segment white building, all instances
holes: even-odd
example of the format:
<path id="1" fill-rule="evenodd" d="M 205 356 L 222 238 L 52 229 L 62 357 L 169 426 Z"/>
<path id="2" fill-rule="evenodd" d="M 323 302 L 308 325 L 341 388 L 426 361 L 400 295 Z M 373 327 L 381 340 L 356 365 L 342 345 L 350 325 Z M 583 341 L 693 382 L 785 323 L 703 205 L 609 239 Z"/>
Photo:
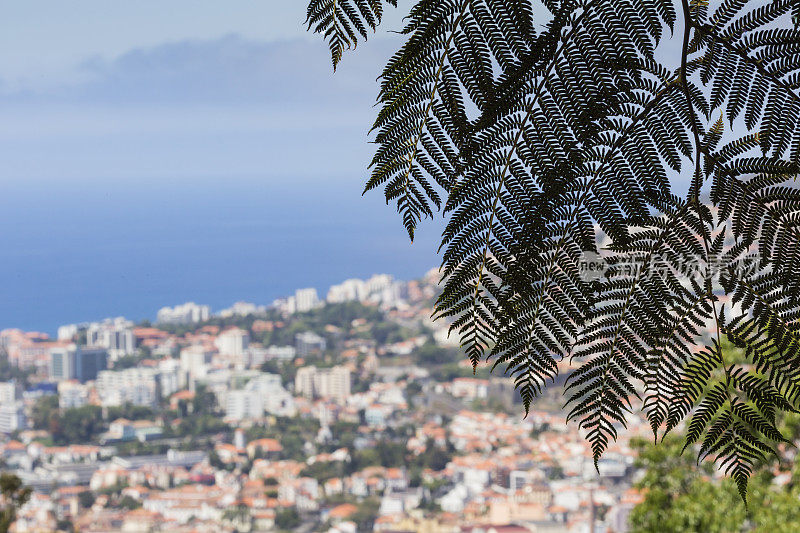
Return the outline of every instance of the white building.
<path id="1" fill-rule="evenodd" d="M 23 402 L 13 402 L 6 404 L 7 403 L 0 404 L 0 433 L 12 433 L 16 431 L 26 429 L 27 425 L 27 420 L 25 416 Z"/>
<path id="2" fill-rule="evenodd" d="M 278 391 L 283 390 L 281 375 L 262 372 L 256 375 L 246 384 L 245 388 L 252 390 L 256 390 L 266 395 L 271 394 Z"/>
<path id="3" fill-rule="evenodd" d="M 291 346 L 276 346 L 274 345 L 267 348 L 267 360 L 276 360 L 284 362 L 289 362 L 295 359 L 297 352 L 295 347 Z"/>
<path id="4" fill-rule="evenodd" d="M 391 275 L 385 274 L 376 274 L 367 280 L 353 279 L 347 280 L 341 284 L 332 286 L 329 290 L 327 297 L 328 303 L 342 303 L 352 301 L 368 302 L 392 306 L 400 302 L 402 283 L 395 281 Z"/>
<path id="5" fill-rule="evenodd" d="M 225 400 L 226 418 L 233 420 L 239 420 L 254 419 L 263 417 L 265 412 L 273 415 L 291 417 L 296 415 L 296 408 L 293 396 L 283 387 L 280 375 L 265 373 L 260 373 L 249 381 L 242 389 L 227 392 Z"/>
<path id="6" fill-rule="evenodd" d="M 369 296 L 381 293 L 383 291 L 392 287 L 394 283 L 394 279 L 393 276 L 386 274 L 376 274 L 366 281 L 366 286 Z"/>
<path id="7" fill-rule="evenodd" d="M 311 355 L 317 354 L 318 355 L 325 351 L 327 347 L 325 339 L 314 332 L 310 331 L 296 334 L 295 338 L 296 354 L 301 357 L 308 357 Z"/>
<path id="8" fill-rule="evenodd" d="M 246 385 L 245 389 L 256 392 L 263 398 L 263 405 L 266 412 L 277 416 L 292 417 L 296 415 L 296 408 L 293 396 L 283 387 L 281 377 L 275 374 L 262 373 L 257 377 L 253 379 Z"/>
<path id="9" fill-rule="evenodd" d="M 105 348 L 108 352 L 109 356 L 113 360 L 135 353 L 135 339 L 133 333 L 133 323 L 121 317 L 114 319 L 108 319 L 104 321 L 90 324 L 86 329 L 86 344 Z"/>
<path id="10" fill-rule="evenodd" d="M 408 490 L 386 490 L 382 498 L 379 511 L 379 515 L 394 515 L 407 513 L 412 510 L 418 508 L 422 500 L 422 488 Z"/>
<path id="11" fill-rule="evenodd" d="M 183 371 L 187 373 L 190 379 L 199 379 L 205 377 L 208 373 L 209 368 L 214 352 L 201 345 L 191 345 L 181 350 L 180 355 L 180 366 Z"/>
<path id="12" fill-rule="evenodd" d="M 251 368 L 257 368 L 264 364 L 269 358 L 269 351 L 261 345 L 256 343 L 249 345 L 247 350 L 246 365 Z"/>
<path id="13" fill-rule="evenodd" d="M 317 368 L 313 366 L 308 366 L 306 367 L 299 368 L 295 376 L 294 391 L 295 394 L 301 396 L 311 399 L 315 398 L 315 388 L 314 383 L 317 373 Z"/>
<path id="14" fill-rule="evenodd" d="M 58 388 L 59 407 L 63 409 L 76 408 L 82 407 L 88 404 L 90 391 L 90 387 L 75 380 L 59 381 Z"/>
<path id="15" fill-rule="evenodd" d="M 458 513 L 462 512 L 469 497 L 469 492 L 465 486 L 461 484 L 455 486 L 452 490 L 440 498 L 438 502 L 443 511 L 453 513 Z"/>
<path id="16" fill-rule="evenodd" d="M 367 286 L 369 293 L 368 301 L 390 307 L 395 306 L 401 302 L 401 290 L 403 284 L 394 280 L 392 276 L 383 274 L 374 276 L 367 281 Z"/>
<path id="17" fill-rule="evenodd" d="M 164 324 L 190 324 L 207 321 L 210 316 L 210 307 L 205 305 L 199 305 L 193 302 L 188 303 L 174 307 L 165 307 L 159 310 L 157 314 L 157 322 Z"/>
<path id="18" fill-rule="evenodd" d="M 120 371 L 104 371 L 99 373 L 96 383 L 97 391 L 103 406 L 118 406 L 129 404 L 143 406 L 155 406 L 160 396 L 159 375 L 158 370 L 147 368 L 132 368 Z"/>
<path id="19" fill-rule="evenodd" d="M 266 312 L 266 308 L 262 306 L 257 306 L 256 304 L 245 302 L 236 302 L 229 308 L 221 311 L 217 314 L 223 318 L 240 317 L 244 317 Z"/>
<path id="20" fill-rule="evenodd" d="M 185 388 L 187 385 L 186 373 L 182 370 L 180 361 L 172 358 L 168 358 L 160 361 L 158 367 L 158 381 L 161 397 L 168 397 L 177 392 Z"/>
<path id="21" fill-rule="evenodd" d="M 57 337 L 59 341 L 72 341 L 77 334 L 80 330 L 85 329 L 85 326 L 80 325 L 76 324 L 70 324 L 68 325 L 60 326 L 57 331 Z"/>
<path id="22" fill-rule="evenodd" d="M 327 369 L 319 369 L 313 366 L 299 368 L 295 378 L 295 393 L 310 398 L 326 398 L 344 402 L 351 395 L 351 371 L 345 367 L 339 366 Z"/>
<path id="23" fill-rule="evenodd" d="M 284 314 L 294 314 L 297 309 L 296 304 L 296 300 L 294 296 L 289 297 L 284 299 L 277 299 L 273 302 L 272 307 Z"/>
<path id="24" fill-rule="evenodd" d="M 247 331 L 235 327 L 226 330 L 219 334 L 215 341 L 215 345 L 219 351 L 220 355 L 224 356 L 228 356 L 240 359 L 244 357 L 249 346 L 250 342 L 250 337 Z"/>
<path id="25" fill-rule="evenodd" d="M 368 293 L 366 284 L 363 280 L 357 279 L 349 279 L 340 284 L 330 287 L 327 296 L 327 302 L 332 304 L 343 303 L 353 301 L 362 301 L 366 300 Z"/>
<path id="26" fill-rule="evenodd" d="M 433 338 L 437 345 L 447 347 L 458 348 L 461 344 L 459 333 L 456 331 L 450 331 L 449 327 L 438 327 L 433 330 Z"/>
<path id="27" fill-rule="evenodd" d="M 318 295 L 317 290 L 313 288 L 308 288 L 304 289 L 300 289 L 295 292 L 295 306 L 296 312 L 301 313 L 308 312 L 319 306 L 320 302 Z"/>
<path id="28" fill-rule="evenodd" d="M 21 393 L 19 385 L 14 380 L 7 382 L 0 382 L 0 405 L 10 404 L 15 402 L 21 398 Z"/>
<path id="29" fill-rule="evenodd" d="M 256 391 L 244 390 L 235 390 L 227 393 L 225 410 L 226 412 L 226 419 L 239 421 L 242 420 L 257 419 L 263 417 L 264 411 L 263 399 L 260 393 Z"/>
<path id="30" fill-rule="evenodd" d="M 480 399 L 484 399 L 488 397 L 489 381 L 484 379 L 468 378 L 456 378 L 452 381 L 451 388 L 451 394 L 455 397 L 471 400 Z"/>

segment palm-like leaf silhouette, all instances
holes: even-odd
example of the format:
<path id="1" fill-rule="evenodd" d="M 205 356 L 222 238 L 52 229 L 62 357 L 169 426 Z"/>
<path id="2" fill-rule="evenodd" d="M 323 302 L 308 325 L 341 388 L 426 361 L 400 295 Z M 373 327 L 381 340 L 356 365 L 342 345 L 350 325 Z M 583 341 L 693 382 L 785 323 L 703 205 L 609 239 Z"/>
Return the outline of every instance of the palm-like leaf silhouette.
<path id="1" fill-rule="evenodd" d="M 716 458 L 735 479 L 744 498 L 751 469 L 783 438 L 775 427 L 775 412 L 797 407 L 800 374 L 800 190 L 793 185 L 800 168 L 800 9 L 797 1 L 693 0 L 417 0 L 406 18 L 404 46 L 389 60 L 380 79 L 379 112 L 374 127 L 377 148 L 366 190 L 383 186 L 387 202 L 394 201 L 411 238 L 421 220 L 442 208 L 449 218 L 442 240 L 444 289 L 435 313 L 452 324 L 473 364 L 488 360 L 514 378 L 526 409 L 558 371 L 558 361 L 570 357 L 579 364 L 567 381 L 568 416 L 585 428 L 597 461 L 639 400 L 656 434 L 669 431 L 689 417 L 689 444 L 699 443 L 701 456 Z M 377 0 L 314 0 L 309 7 L 308 24 L 328 38 L 335 61 L 380 21 L 383 4 Z M 746 350 L 747 365 L 727 361 L 721 347 L 723 337 Z M 600 258 L 604 275 L 596 280 L 581 274 L 587 256 Z M 678 175 L 691 182 L 685 195 L 672 189 Z M 681 43 L 679 56 L 665 52 L 671 41 Z"/>

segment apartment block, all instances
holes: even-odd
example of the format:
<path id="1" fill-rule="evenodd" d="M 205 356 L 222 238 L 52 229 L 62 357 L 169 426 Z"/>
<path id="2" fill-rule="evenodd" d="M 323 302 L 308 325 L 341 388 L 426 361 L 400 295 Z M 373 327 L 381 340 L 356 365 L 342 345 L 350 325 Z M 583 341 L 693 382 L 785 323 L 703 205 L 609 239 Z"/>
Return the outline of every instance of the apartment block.
<path id="1" fill-rule="evenodd" d="M 319 369 L 313 366 L 299 368 L 295 378 L 295 394 L 304 396 L 308 398 L 326 398 L 343 402 L 351 395 L 351 374 L 349 369 L 339 366 L 327 369 Z"/>

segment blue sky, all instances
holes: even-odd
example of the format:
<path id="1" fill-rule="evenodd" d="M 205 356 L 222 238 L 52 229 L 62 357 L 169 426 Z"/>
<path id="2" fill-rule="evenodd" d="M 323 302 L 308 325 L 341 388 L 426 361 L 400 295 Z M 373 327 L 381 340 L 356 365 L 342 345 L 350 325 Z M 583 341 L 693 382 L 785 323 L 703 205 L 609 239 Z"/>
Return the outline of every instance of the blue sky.
<path id="1" fill-rule="evenodd" d="M 401 0 L 399 9 L 387 8 L 387 19 L 378 36 L 346 57 L 337 75 L 332 72 L 325 42 L 305 30 L 306 0 L 139 0 L 132 2 L 109 0 L 29 0 L 0 3 L 0 184 L 60 180 L 106 180 L 189 179 L 197 176 L 282 177 L 317 179 L 346 175 L 355 189 L 362 183 L 372 151 L 366 135 L 375 113 L 376 76 L 401 39 L 386 30 L 399 28 L 413 0 Z M 666 58 L 674 55 L 677 38 L 663 46 Z"/>
<path id="2" fill-rule="evenodd" d="M 366 135 L 374 113 L 375 79 L 387 57 L 397 48 L 397 40 L 385 31 L 347 58 L 340 71 L 333 75 L 326 46 L 317 36 L 307 34 L 304 25 L 305 3 L 299 0 L 226 1 L 190 0 L 119 2 L 105 0 L 1 2 L 0 8 L 0 156 L 3 160 L 0 183 L 60 180 L 121 180 L 176 179 L 221 175 L 318 179 L 336 175 L 353 176 L 352 186 L 362 181 L 371 151 Z M 386 28 L 401 28 L 400 10 L 390 10 Z"/>
<path id="3" fill-rule="evenodd" d="M 7 82 L 40 83 L 46 81 L 58 81 L 78 63 L 89 57 L 113 58 L 135 48 L 150 47 L 187 40 L 211 40 L 227 34 L 237 34 L 248 39 L 270 41 L 307 37 L 303 23 L 306 8 L 304 0 L 139 0 L 132 2 L 101 0 L 77 0 L 69 2 L 54 0 L 27 0 L 23 2 L 0 1 L 0 18 L 3 30 L 0 34 L 0 71 Z M 401 9 L 388 11 L 388 26 L 399 26 L 403 7 L 409 0 L 401 1 Z"/>

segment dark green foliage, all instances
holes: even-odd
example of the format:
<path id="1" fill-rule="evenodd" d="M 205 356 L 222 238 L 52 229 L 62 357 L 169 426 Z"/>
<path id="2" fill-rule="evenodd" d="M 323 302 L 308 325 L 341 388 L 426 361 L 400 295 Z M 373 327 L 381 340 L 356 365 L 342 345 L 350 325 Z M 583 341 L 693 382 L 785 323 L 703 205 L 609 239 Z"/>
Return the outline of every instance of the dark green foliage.
<path id="1" fill-rule="evenodd" d="M 438 365 L 442 365 L 450 363 L 458 362 L 459 354 L 458 350 L 438 346 L 434 341 L 428 341 L 415 352 L 415 358 L 419 363 L 427 366 Z"/>
<path id="2" fill-rule="evenodd" d="M 223 422 L 219 416 L 209 414 L 193 415 L 182 419 L 176 428 L 165 431 L 165 436 L 170 437 L 198 437 L 231 431 L 231 427 Z"/>
<path id="3" fill-rule="evenodd" d="M 87 509 L 91 507 L 96 502 L 96 497 L 94 493 L 90 490 L 86 490 L 86 491 L 79 494 L 78 497 L 81 507 Z"/>
<path id="4" fill-rule="evenodd" d="M 423 453 L 413 458 L 412 463 L 412 468 L 417 467 L 420 469 L 431 469 L 435 471 L 440 471 L 445 469 L 447 465 L 452 459 L 454 455 L 452 449 L 445 449 L 438 447 L 430 438 L 426 443 L 426 448 Z"/>
<path id="5" fill-rule="evenodd" d="M 322 330 L 324 326 L 331 325 L 342 328 L 350 328 L 353 321 L 357 319 L 363 319 L 369 322 L 383 322 L 385 318 L 383 313 L 375 307 L 370 307 L 358 302 L 346 302 L 348 303 L 330 304 L 304 314 L 300 314 L 297 318 L 304 323 L 307 329 L 318 330 Z"/>
<path id="6" fill-rule="evenodd" d="M 156 412 L 150 407 L 127 404 L 117 407 L 111 407 L 107 408 L 106 419 L 112 421 L 121 418 L 135 421 L 140 420 L 152 420 L 157 416 Z"/>
<path id="7" fill-rule="evenodd" d="M 316 479 L 318 482 L 323 483 L 331 479 L 344 477 L 345 467 L 341 462 L 316 462 L 304 468 L 301 473 L 301 477 L 310 477 Z"/>
<path id="8" fill-rule="evenodd" d="M 367 498 L 358 504 L 356 512 L 347 519 L 357 524 L 357 531 L 360 533 L 368 533 L 374 531 L 374 524 L 379 515 L 380 503 L 376 498 Z"/>
<path id="9" fill-rule="evenodd" d="M 313 331 L 327 338 L 328 342 L 332 344 L 334 340 L 325 330 L 325 326 L 332 325 L 347 331 L 351 329 L 353 320 L 364 319 L 373 329 L 370 336 L 384 342 L 391 338 L 399 338 L 401 328 L 396 324 L 387 321 L 383 313 L 375 307 L 367 306 L 358 302 L 345 303 L 326 305 L 306 313 L 297 314 L 290 323 L 283 328 L 277 328 L 265 337 L 260 339 L 266 344 L 291 345 L 295 344 L 295 334 L 309 331 Z"/>
<path id="10" fill-rule="evenodd" d="M 57 396 L 44 396 L 39 398 L 33 408 L 32 419 L 34 428 L 46 430 L 51 434 L 54 444 L 59 445 L 77 444 L 91 442 L 95 442 L 100 434 L 108 429 L 103 419 L 100 406 L 86 406 L 78 408 L 59 410 Z"/>
<path id="11" fill-rule="evenodd" d="M 58 416 L 58 395 L 47 395 L 37 399 L 32 409 L 32 421 L 34 429 L 41 430 L 49 430 L 50 422 L 52 418 Z"/>
<path id="12" fill-rule="evenodd" d="M 0 532 L 7 532 L 16 519 L 17 510 L 23 506 L 29 500 L 31 493 L 31 489 L 23 486 L 23 483 L 18 476 L 8 473 L 2 473 L 0 476 L 0 503 Z"/>
<path id="13" fill-rule="evenodd" d="M 744 508 L 740 504 L 736 489 L 731 482 L 719 484 L 707 480 L 713 469 L 708 465 L 696 469 L 693 459 L 682 453 L 683 439 L 676 435 L 670 435 L 659 446 L 643 441 L 633 441 L 638 453 L 637 465 L 644 470 L 644 475 L 637 483 L 637 488 L 644 491 L 644 501 L 634 508 L 629 519 L 631 530 L 636 533 L 689 532 L 699 531 L 720 533 L 741 530 L 746 517 Z"/>
<path id="14" fill-rule="evenodd" d="M 52 433 L 55 444 L 77 444 L 95 441 L 99 435 L 107 429 L 101 415 L 101 408 L 96 406 L 86 406 L 84 407 L 64 410 L 61 414 L 58 425 L 59 431 Z"/>
<path id="15" fill-rule="evenodd" d="M 193 400 L 193 408 L 192 410 L 193 414 L 199 415 L 203 414 L 212 415 L 216 414 L 217 408 L 217 399 L 215 394 L 204 385 L 199 385 L 195 391 L 195 396 Z"/>
<path id="16" fill-rule="evenodd" d="M 299 526 L 302 522 L 298 511 L 293 507 L 280 510 L 276 513 L 275 524 L 280 530 L 293 530 Z"/>
<path id="17" fill-rule="evenodd" d="M 150 357 L 150 354 L 144 350 L 139 353 L 135 355 L 127 355 L 120 358 L 113 362 L 113 371 L 119 371 L 131 368 L 137 367 L 141 361 Z"/>
<path id="18" fill-rule="evenodd" d="M 407 449 L 404 442 L 393 442 L 385 440 L 376 443 L 374 446 L 356 451 L 353 455 L 349 473 L 356 472 L 370 466 L 382 466 L 388 468 L 402 468 L 407 462 Z"/>
<path id="19" fill-rule="evenodd" d="M 56 521 L 56 525 L 57 531 L 71 532 L 75 531 L 74 525 L 71 520 L 67 519 L 61 519 Z"/>
<path id="20" fill-rule="evenodd" d="M 223 470 L 233 470 L 232 464 L 230 467 L 224 463 L 215 450 L 212 450 L 209 454 L 209 458 L 208 458 L 210 466 L 216 469 Z"/>
<path id="21" fill-rule="evenodd" d="M 436 305 L 436 316 L 450 322 L 473 365 L 488 361 L 514 379 L 526 409 L 558 375 L 558 362 L 569 357 L 578 365 L 566 384 L 568 414 L 586 430 L 596 461 L 626 422 L 626 414 L 641 405 L 658 439 L 689 418 L 689 442 L 728 471 L 744 497 L 749 474 L 783 439 L 775 424 L 776 412 L 795 410 L 800 399 L 800 191 L 794 181 L 800 170 L 800 11 L 796 0 L 747 1 L 631 0 L 417 0 L 406 19 L 404 46 L 389 60 L 380 79 L 379 112 L 374 127 L 377 148 L 366 189 L 384 187 L 387 201 L 394 201 L 412 239 L 420 220 L 443 208 L 449 220 L 443 235 L 443 291 Z M 743 349 L 745 360 L 730 360 L 723 347 L 726 340 Z M 587 258 L 600 265 L 600 276 L 585 276 Z M 680 55 L 662 53 L 669 39 L 680 45 Z M 678 176 L 690 186 L 685 194 L 672 188 Z"/>
<path id="22" fill-rule="evenodd" d="M 117 508 L 128 510 L 134 510 L 142 507 L 142 504 L 137 500 L 131 497 L 126 495 L 121 498 L 117 504 Z"/>
<path id="23" fill-rule="evenodd" d="M 292 460 L 303 461 L 308 454 L 303 450 L 306 443 L 313 442 L 320 428 L 319 422 L 315 419 L 277 417 L 273 423 L 267 427 L 255 426 L 249 428 L 246 434 L 248 441 L 264 438 L 278 439 L 283 447 L 282 458 Z"/>
<path id="24" fill-rule="evenodd" d="M 5 382 L 13 380 L 17 381 L 22 388 L 27 388 L 29 377 L 35 373 L 35 369 L 20 369 L 19 367 L 10 364 L 8 357 L 4 349 L 0 348 L 0 382 Z"/>
<path id="25" fill-rule="evenodd" d="M 708 464 L 701 468 L 696 468 L 691 457 L 681 453 L 684 444 L 682 436 L 672 435 L 658 446 L 644 441 L 633 441 L 638 451 L 638 466 L 644 468 L 644 475 L 637 483 L 637 488 L 643 491 L 644 501 L 634 508 L 629 519 L 630 530 L 635 533 L 690 532 L 719 532 L 746 531 L 764 533 L 797 531 L 800 527 L 800 509 L 797 504 L 800 488 L 796 461 L 785 466 L 793 467 L 789 484 L 775 483 L 775 464 L 754 473 L 749 492 L 750 505 L 745 509 L 741 504 L 736 484 L 730 480 L 711 479 L 712 469 Z"/>

